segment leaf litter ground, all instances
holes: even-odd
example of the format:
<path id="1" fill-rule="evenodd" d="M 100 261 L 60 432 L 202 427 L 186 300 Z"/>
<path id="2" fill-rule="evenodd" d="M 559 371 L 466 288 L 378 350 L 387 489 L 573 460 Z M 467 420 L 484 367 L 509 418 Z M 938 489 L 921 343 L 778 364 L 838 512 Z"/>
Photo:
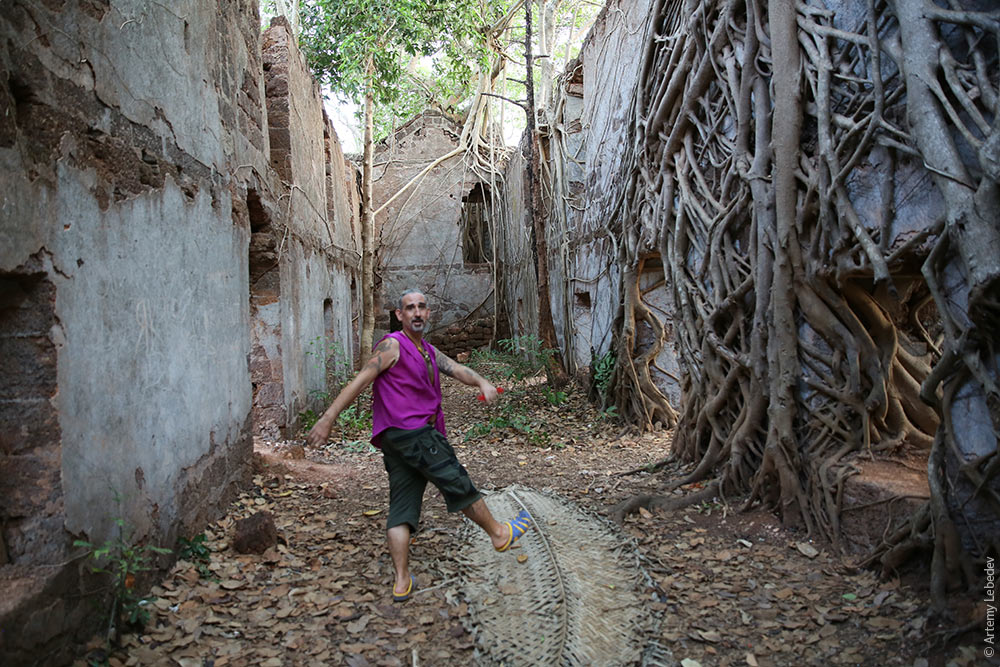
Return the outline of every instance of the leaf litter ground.
<path id="1" fill-rule="evenodd" d="M 205 534 L 212 553 L 207 578 L 194 563 L 180 560 L 153 590 L 152 618 L 143 633 L 127 636 L 123 647 L 107 657 L 110 665 L 256 665 L 339 664 L 357 667 L 368 665 L 469 665 L 477 659 L 475 636 L 466 629 L 470 601 L 461 599 L 461 571 L 452 554 L 463 528 L 461 515 L 449 515 L 436 489 L 428 489 L 421 526 L 411 545 L 411 569 L 416 578 L 417 594 L 403 605 L 391 602 L 391 565 L 383 539 L 388 485 L 379 454 L 368 447 L 363 432 L 334 433 L 334 441 L 320 450 L 304 450 L 299 442 L 255 442 L 253 484 Z M 834 556 L 826 545 L 812 543 L 802 534 L 783 530 L 772 515 L 759 511 L 740 513 L 719 504 L 707 504 L 668 514 L 643 511 L 626 519 L 624 531 L 634 537 L 653 583 L 647 592 L 649 612 L 663 617 L 659 631 L 648 640 L 666 647 L 683 666 L 873 664 L 894 665 L 975 664 L 976 649 L 942 642 L 928 621 L 926 594 L 897 579 L 885 581 Z M 661 461 L 669 451 L 669 432 L 636 435 L 600 415 L 577 391 L 556 407 L 529 386 L 519 396 L 509 391 L 500 401 L 517 401 L 515 428 L 495 420 L 502 406 L 478 403 L 470 390 L 446 379 L 444 391 L 450 439 L 478 487 L 497 490 L 515 483 L 558 494 L 604 517 L 614 505 L 635 493 L 658 493 L 664 482 L 663 474 L 620 474 Z M 263 509 L 274 515 L 280 542 L 261 555 L 240 555 L 229 546 L 235 522 Z M 94 640 L 90 658 L 102 653 Z"/>

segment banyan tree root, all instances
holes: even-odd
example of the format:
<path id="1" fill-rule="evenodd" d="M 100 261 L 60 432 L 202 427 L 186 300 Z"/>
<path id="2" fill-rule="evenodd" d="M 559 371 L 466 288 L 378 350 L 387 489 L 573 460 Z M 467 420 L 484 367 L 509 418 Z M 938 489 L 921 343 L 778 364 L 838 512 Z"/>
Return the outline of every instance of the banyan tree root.
<path id="1" fill-rule="evenodd" d="M 672 512 L 693 505 L 713 500 L 719 493 L 718 483 L 714 482 L 700 490 L 683 496 L 653 495 L 636 495 L 613 507 L 610 512 L 610 519 L 621 525 L 627 515 L 636 512 L 641 508 L 666 512 Z"/>
<path id="2" fill-rule="evenodd" d="M 844 484 L 853 472 L 849 460 L 909 448 L 930 453 L 931 501 L 869 558 L 889 571 L 916 553 L 931 553 L 935 600 L 968 577 L 969 563 L 1000 550 L 1000 469 L 996 438 L 1000 428 L 1000 352 L 994 342 L 1000 315 L 1000 17 L 963 2 L 858 0 L 854 11 L 832 12 L 820 1 L 690 0 L 654 3 L 619 191 L 605 198 L 621 252 L 623 313 L 616 351 L 626 362 L 614 378 L 622 413 L 648 428 L 660 405 L 641 372 L 649 360 L 635 353 L 636 323 L 652 324 L 636 287 L 644 256 L 659 251 L 674 306 L 670 323 L 682 370 L 682 393 L 672 457 L 694 468 L 679 484 L 710 480 L 727 495 L 741 493 L 811 531 L 838 543 Z M 629 512 L 655 499 L 645 497 L 623 502 L 618 511 Z"/>

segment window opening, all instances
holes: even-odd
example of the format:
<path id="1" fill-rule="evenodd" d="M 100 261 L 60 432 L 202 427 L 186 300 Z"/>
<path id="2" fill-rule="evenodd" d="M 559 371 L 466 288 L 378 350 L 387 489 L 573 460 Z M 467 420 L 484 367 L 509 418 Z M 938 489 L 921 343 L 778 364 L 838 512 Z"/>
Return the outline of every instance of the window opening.
<path id="1" fill-rule="evenodd" d="M 489 215 L 491 196 L 488 186 L 477 182 L 464 198 L 460 222 L 463 261 L 467 264 L 479 264 L 488 262 L 492 258 L 493 250 L 490 236 Z"/>

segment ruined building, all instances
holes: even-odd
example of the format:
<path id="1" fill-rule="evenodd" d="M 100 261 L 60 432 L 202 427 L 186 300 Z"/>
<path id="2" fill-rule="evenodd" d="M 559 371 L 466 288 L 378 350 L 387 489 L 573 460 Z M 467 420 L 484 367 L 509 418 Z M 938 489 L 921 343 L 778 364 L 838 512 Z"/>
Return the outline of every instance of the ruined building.
<path id="1" fill-rule="evenodd" d="M 59 662 L 66 642 L 90 611 L 93 584 L 74 537 L 100 544 L 114 535 L 114 520 L 123 519 L 130 539 L 169 547 L 199 531 L 222 510 L 249 475 L 253 433 L 274 434 L 295 426 L 296 416 L 325 385 L 324 350 L 334 346 L 353 359 L 352 315 L 358 262 L 356 178 L 324 113 L 318 89 L 281 21 L 262 35 L 256 1 L 138 3 L 96 1 L 73 3 L 5 2 L 0 17 L 0 586 L 0 662 L 11 664 L 44 650 L 49 662 Z"/>
<path id="2" fill-rule="evenodd" d="M 400 293 L 409 288 L 424 290 L 433 314 L 428 338 L 443 351 L 453 355 L 487 345 L 493 336 L 494 297 L 491 264 L 494 260 L 490 216 L 495 208 L 490 187 L 469 169 L 461 153 L 436 163 L 440 158 L 456 151 L 462 126 L 438 111 L 427 111 L 413 118 L 376 146 L 374 153 L 373 201 L 388 204 L 376 217 L 377 272 L 382 284 L 377 289 L 376 336 L 399 328 L 394 313 Z M 409 188 L 402 190 L 413 178 L 418 180 Z"/>

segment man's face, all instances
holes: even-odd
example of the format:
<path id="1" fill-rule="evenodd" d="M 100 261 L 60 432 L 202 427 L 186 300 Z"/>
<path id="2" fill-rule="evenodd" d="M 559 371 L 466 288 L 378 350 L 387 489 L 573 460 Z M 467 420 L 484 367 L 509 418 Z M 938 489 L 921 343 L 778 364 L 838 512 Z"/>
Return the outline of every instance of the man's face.
<path id="1" fill-rule="evenodd" d="M 404 331 L 417 334 L 422 335 L 426 324 L 429 311 L 424 294 L 414 292 L 405 295 L 402 299 L 402 307 L 396 310 L 396 315 L 402 325 Z"/>

